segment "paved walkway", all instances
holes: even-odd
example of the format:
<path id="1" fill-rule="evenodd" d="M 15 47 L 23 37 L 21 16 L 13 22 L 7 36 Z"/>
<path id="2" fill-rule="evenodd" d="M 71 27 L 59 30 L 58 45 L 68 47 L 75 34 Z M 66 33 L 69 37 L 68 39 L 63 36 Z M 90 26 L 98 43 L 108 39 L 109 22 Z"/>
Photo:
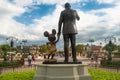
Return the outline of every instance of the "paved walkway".
<path id="1" fill-rule="evenodd" d="M 90 64 L 91 62 L 90 57 L 89 59 L 87 58 L 81 57 L 77 57 L 78 61 L 80 61 L 84 64 Z M 35 59 L 37 60 L 34 62 L 31 63 L 33 64 L 40 64 L 44 61 L 43 57 L 39 57 Z M 64 61 L 64 57 L 54 57 L 56 58 L 58 62 L 63 62 Z M 69 58 L 69 62 L 72 62 L 72 58 L 70 56 Z M 28 64 L 27 61 L 26 64 Z M 98 62 L 100 61 L 99 59 Z"/>

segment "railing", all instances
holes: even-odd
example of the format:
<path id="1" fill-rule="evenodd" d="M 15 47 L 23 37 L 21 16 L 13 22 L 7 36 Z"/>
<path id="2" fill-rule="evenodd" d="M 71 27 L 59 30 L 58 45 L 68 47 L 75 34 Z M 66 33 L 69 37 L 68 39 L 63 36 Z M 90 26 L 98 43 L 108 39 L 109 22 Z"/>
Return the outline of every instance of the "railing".
<path id="1" fill-rule="evenodd" d="M 0 74 L 2 74 L 12 72 L 19 72 L 27 70 L 36 70 L 37 68 L 38 67 L 34 65 L 30 66 L 26 65 L 25 66 L 17 67 L 0 67 Z"/>
<path id="2" fill-rule="evenodd" d="M 103 67 L 99 65 L 89 65 L 90 68 L 94 68 L 94 69 L 107 71 L 114 72 L 120 72 L 120 67 Z"/>

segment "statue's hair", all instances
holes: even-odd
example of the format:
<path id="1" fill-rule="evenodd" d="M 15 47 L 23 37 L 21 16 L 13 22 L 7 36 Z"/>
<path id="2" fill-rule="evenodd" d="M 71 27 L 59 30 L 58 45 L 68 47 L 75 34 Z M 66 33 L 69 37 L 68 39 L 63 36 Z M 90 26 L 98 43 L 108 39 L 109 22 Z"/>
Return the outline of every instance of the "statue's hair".
<path id="1" fill-rule="evenodd" d="M 65 3 L 65 8 L 70 7 L 71 7 L 70 3 Z"/>

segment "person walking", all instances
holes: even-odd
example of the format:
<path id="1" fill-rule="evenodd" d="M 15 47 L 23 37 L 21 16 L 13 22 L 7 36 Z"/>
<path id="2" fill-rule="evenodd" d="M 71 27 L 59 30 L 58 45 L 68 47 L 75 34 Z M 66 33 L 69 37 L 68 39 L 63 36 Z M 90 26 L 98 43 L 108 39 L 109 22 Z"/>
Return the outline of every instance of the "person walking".
<path id="1" fill-rule="evenodd" d="M 32 61 L 32 56 L 29 52 L 28 59 L 28 65 L 31 66 L 32 64 L 31 65 Z"/>
<path id="2" fill-rule="evenodd" d="M 23 65 L 23 67 L 25 63 L 25 59 L 23 54 L 20 60 L 21 61 L 21 65 Z"/>

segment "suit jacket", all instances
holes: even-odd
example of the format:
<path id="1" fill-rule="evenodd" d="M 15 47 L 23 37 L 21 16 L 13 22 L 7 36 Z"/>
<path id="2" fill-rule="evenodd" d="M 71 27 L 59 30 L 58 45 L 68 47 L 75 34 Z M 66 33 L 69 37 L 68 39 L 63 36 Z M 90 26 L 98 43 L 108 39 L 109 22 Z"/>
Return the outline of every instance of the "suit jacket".
<path id="1" fill-rule="evenodd" d="M 60 15 L 58 26 L 58 33 L 61 33 L 61 28 L 63 24 L 63 28 L 62 33 L 65 34 L 77 34 L 78 33 L 77 30 L 76 23 L 76 19 L 79 20 L 79 17 L 76 11 L 71 9 L 67 9 L 63 11 L 62 11 Z"/>

